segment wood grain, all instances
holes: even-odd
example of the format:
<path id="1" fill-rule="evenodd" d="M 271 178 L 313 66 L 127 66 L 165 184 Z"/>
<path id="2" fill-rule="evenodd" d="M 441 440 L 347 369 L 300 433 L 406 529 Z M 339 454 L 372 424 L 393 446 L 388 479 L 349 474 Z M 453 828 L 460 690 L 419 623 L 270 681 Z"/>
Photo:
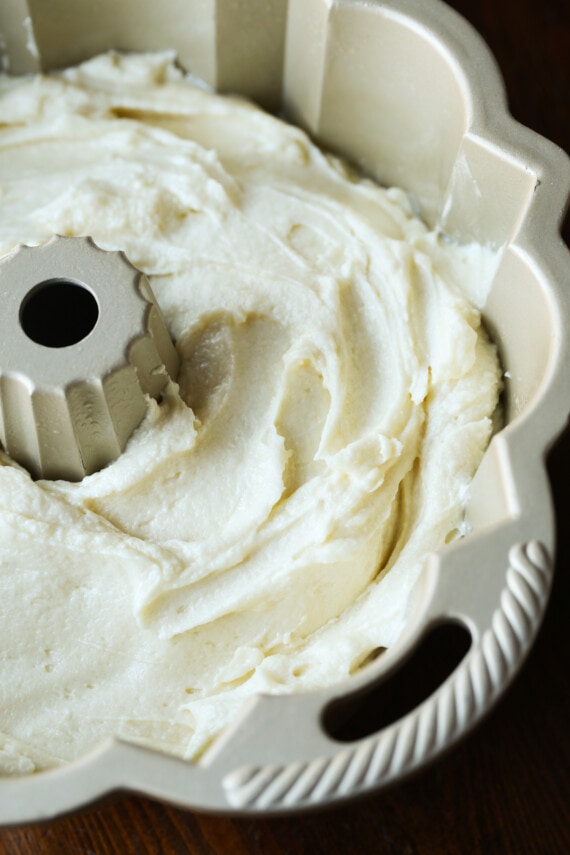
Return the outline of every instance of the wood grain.
<path id="1" fill-rule="evenodd" d="M 570 510 L 570 436 L 566 435 L 551 454 L 550 467 L 559 525 L 559 547 L 553 595 L 538 642 L 514 686 L 484 724 L 456 750 L 412 780 L 365 800 L 323 813 L 275 819 L 239 819 L 194 814 L 132 795 L 119 795 L 84 812 L 48 824 L 0 830 L 0 855 L 193 855 L 337 855 L 384 855 L 495 855 L 567 855 L 570 851 L 569 775 L 570 765 L 570 666 L 568 626 L 570 622 L 570 533 L 566 524 Z M 570 2 L 564 0 L 455 0 L 450 4 L 471 21 L 489 43 L 504 74 L 512 112 L 517 119 L 570 150 Z M 570 228 L 567 222 L 564 235 L 570 239 Z"/>

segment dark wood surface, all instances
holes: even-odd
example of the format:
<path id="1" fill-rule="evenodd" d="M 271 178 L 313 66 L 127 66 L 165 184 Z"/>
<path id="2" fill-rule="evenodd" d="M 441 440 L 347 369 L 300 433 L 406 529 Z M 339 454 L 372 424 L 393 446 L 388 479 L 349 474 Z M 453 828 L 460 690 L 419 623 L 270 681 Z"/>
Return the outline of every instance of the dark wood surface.
<path id="1" fill-rule="evenodd" d="M 567 855 L 570 851 L 570 667 L 569 644 L 570 608 L 570 535 L 567 524 L 570 507 L 570 436 L 564 436 L 552 453 L 549 465 L 557 508 L 559 539 L 556 578 L 548 612 L 533 652 L 511 690 L 480 728 L 448 756 L 412 780 L 360 802 L 318 814 L 274 819 L 237 819 L 200 815 L 134 796 L 119 795 L 82 813 L 47 824 L 0 830 L 0 855 L 184 855 L 301 855 L 317 853 L 352 855 L 495 855 Z M 570 1 L 561 0 L 452 0 L 451 4 L 475 25 L 494 51 L 505 78 L 512 111 L 515 117 L 570 151 Z"/>

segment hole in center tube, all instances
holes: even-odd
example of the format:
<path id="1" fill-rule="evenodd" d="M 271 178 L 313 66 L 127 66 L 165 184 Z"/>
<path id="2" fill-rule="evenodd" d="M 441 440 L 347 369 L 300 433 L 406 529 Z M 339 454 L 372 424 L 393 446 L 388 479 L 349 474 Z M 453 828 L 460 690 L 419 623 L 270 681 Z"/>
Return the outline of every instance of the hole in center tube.
<path id="1" fill-rule="evenodd" d="M 33 341 L 41 345 L 52 348 L 59 348 L 71 346 L 86 338 L 95 328 L 99 315 L 99 308 L 96 298 L 88 288 L 74 281 L 65 279 L 51 279 L 38 284 L 25 296 L 20 308 L 20 324 L 25 334 Z"/>
<path id="2" fill-rule="evenodd" d="M 434 627 L 424 638 L 408 659 L 378 685 L 333 702 L 324 712 L 323 725 L 326 732 L 333 738 L 341 742 L 350 742 L 371 735 L 388 726 L 413 710 L 436 691 L 439 687 L 458 666 L 471 647 L 471 634 L 465 626 L 456 622 L 447 622 Z"/>

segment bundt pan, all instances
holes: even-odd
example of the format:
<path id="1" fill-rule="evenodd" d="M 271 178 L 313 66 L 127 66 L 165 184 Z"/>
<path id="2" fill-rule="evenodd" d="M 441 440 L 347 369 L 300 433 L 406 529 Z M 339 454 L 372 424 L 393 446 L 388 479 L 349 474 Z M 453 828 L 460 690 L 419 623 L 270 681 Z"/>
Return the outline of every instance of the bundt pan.
<path id="1" fill-rule="evenodd" d="M 303 125 L 323 146 L 347 156 L 383 184 L 400 185 L 413 194 L 425 219 L 459 240 L 478 240 L 497 248 L 501 261 L 483 317 L 499 347 L 505 373 L 505 427 L 494 436 L 473 483 L 467 513 L 473 532 L 432 558 L 418 588 L 413 617 L 399 643 L 346 682 L 318 693 L 257 698 L 199 762 L 189 763 L 113 739 L 63 769 L 0 780 L 0 823 L 12 824 L 50 818 L 116 790 L 127 789 L 193 809 L 229 813 L 276 813 L 325 806 L 390 785 L 440 756 L 479 723 L 508 687 L 532 645 L 544 613 L 551 584 L 555 540 L 553 510 L 544 461 L 546 452 L 565 425 L 570 403 L 570 256 L 559 233 L 570 190 L 570 164 L 564 152 L 510 118 L 497 66 L 479 35 L 440 0 L 165 0 L 161 3 L 119 0 L 1 0 L 0 26 L 3 67 L 16 75 L 73 64 L 108 49 L 135 50 L 176 49 L 181 65 L 223 92 L 239 92 Z M 441 624 L 460 625 L 469 640 L 461 662 L 420 703 L 371 733 L 348 738 L 341 723 L 357 703 L 373 691 L 379 697 Z"/>

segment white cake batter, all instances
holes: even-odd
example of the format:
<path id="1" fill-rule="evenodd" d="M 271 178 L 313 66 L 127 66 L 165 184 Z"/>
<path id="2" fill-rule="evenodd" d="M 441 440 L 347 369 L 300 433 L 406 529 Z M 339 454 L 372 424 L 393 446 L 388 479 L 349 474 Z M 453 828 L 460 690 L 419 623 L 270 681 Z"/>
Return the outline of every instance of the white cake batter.
<path id="1" fill-rule="evenodd" d="M 119 460 L 80 483 L 35 481 L 3 455 L 0 477 L 0 772 L 20 773 L 68 762 L 111 734 L 193 759 L 200 754 L 253 693 L 302 691 L 328 685 L 349 676 L 376 648 L 392 645 L 404 626 L 410 592 L 429 554 L 460 534 L 466 491 L 489 439 L 501 379 L 497 356 L 480 325 L 480 313 L 494 272 L 495 256 L 479 246 L 454 246 L 418 221 L 404 192 L 381 189 L 316 148 L 303 132 L 245 103 L 196 88 L 163 55 L 100 57 L 62 75 L 0 80 L 0 256 L 20 243 L 40 244 L 54 235 L 91 235 L 102 248 L 124 250 L 133 264 L 147 273 L 183 360 L 178 386 L 173 383 L 161 403 L 149 402 L 148 415 Z"/>

